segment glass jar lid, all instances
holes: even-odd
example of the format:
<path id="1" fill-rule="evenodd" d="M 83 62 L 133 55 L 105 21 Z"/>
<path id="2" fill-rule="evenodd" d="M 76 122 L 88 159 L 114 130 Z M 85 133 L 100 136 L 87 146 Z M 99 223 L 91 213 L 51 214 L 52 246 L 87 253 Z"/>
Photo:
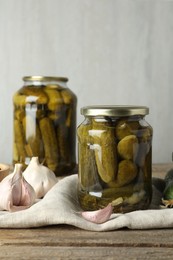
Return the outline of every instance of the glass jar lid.
<path id="1" fill-rule="evenodd" d="M 90 106 L 82 107 L 81 110 L 81 114 L 85 116 L 127 116 L 140 115 L 144 115 L 142 116 L 149 114 L 149 108 L 145 106 L 128 106 L 124 105 L 110 106 L 103 106 L 99 105 L 97 106 Z"/>
<path id="2" fill-rule="evenodd" d="M 45 76 L 24 76 L 23 79 L 23 81 L 35 82 L 37 81 L 41 82 L 50 81 L 58 81 L 67 82 L 68 80 L 69 79 L 65 77 L 61 77 Z"/>

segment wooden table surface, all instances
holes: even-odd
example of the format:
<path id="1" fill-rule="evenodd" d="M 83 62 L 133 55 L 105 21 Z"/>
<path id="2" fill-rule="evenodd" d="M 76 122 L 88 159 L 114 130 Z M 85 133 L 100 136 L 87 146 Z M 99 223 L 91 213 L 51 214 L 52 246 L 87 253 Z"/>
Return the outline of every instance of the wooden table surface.
<path id="1" fill-rule="evenodd" d="M 82 230 L 68 225 L 58 225 L 56 226 L 52 226 L 40 228 L 20 229 L 0 229 L 0 259 L 78 259 L 154 259 L 173 259 L 173 229 L 141 230 L 134 230 L 124 229 L 106 232 L 94 232 Z M 167 170 L 173 167 L 173 164 L 158 164 L 153 166 L 153 176 L 164 177 Z"/>

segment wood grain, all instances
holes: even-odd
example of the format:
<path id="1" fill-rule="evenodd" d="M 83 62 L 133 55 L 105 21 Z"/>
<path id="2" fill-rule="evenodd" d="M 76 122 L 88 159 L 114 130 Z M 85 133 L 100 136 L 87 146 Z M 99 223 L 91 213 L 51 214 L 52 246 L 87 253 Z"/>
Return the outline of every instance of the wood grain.
<path id="1" fill-rule="evenodd" d="M 0 255 L 1 259 L 8 256 L 9 257 L 15 259 L 22 257 L 22 259 L 28 259 L 32 258 L 41 259 L 47 259 L 51 256 L 51 259 L 86 259 L 90 256 L 90 259 L 113 259 L 124 259 L 125 257 L 128 259 L 169 259 L 168 257 L 173 256 L 173 237 L 172 239 L 173 230 L 169 229 L 165 230 L 143 230 L 139 231 L 125 229 L 109 232 L 91 232 L 82 230 L 69 226 L 64 226 L 56 226 L 32 229 L 5 229 L 0 231 Z"/>

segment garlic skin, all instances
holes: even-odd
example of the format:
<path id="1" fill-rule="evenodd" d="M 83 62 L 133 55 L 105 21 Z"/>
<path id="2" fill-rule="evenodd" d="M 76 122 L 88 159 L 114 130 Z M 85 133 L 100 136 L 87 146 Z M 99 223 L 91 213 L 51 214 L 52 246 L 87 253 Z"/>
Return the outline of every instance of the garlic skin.
<path id="1" fill-rule="evenodd" d="M 36 198 L 39 199 L 45 196 L 46 193 L 57 183 L 57 179 L 53 171 L 52 171 L 47 167 L 39 163 L 38 157 L 32 157 L 32 158 L 27 168 L 26 169 L 23 173 L 24 178 L 26 179 L 29 184 L 33 187 L 36 193 Z"/>
<path id="2" fill-rule="evenodd" d="M 0 183 L 0 210 L 5 210 L 13 212 L 16 211 L 22 210 L 28 208 L 35 202 L 36 196 L 35 192 L 32 186 L 23 178 L 22 173 L 22 164 L 15 164 L 14 172 L 3 179 Z"/>
<path id="3" fill-rule="evenodd" d="M 109 220 L 111 215 L 113 212 L 113 207 L 111 203 L 109 203 L 105 208 L 94 211 L 87 211 L 81 212 L 82 217 L 89 221 L 97 224 L 101 224 Z"/>

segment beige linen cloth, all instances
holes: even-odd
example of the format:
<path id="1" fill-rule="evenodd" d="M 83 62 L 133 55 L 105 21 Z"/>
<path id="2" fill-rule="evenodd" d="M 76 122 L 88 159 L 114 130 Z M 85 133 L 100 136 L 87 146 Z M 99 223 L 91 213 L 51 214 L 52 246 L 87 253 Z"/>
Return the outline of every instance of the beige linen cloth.
<path id="1" fill-rule="evenodd" d="M 159 209 L 161 195 L 158 190 L 154 186 L 153 191 L 153 197 L 150 209 L 146 210 L 142 210 L 134 211 L 130 213 L 122 214 L 112 214 L 110 220 L 105 223 L 101 224 L 95 224 L 90 222 L 83 219 L 79 213 L 80 209 L 77 198 L 77 175 L 72 175 L 61 180 L 48 192 L 42 200 L 40 200 L 28 209 L 21 211 L 12 213 L 4 211 L 0 211 L 0 228 L 23 228 L 38 227 L 50 225 L 66 224 L 71 225 L 78 227 L 82 229 L 94 231 L 104 231 L 120 229 L 126 227 L 130 229 L 143 229 L 166 228 L 173 227 L 173 209 Z"/>

